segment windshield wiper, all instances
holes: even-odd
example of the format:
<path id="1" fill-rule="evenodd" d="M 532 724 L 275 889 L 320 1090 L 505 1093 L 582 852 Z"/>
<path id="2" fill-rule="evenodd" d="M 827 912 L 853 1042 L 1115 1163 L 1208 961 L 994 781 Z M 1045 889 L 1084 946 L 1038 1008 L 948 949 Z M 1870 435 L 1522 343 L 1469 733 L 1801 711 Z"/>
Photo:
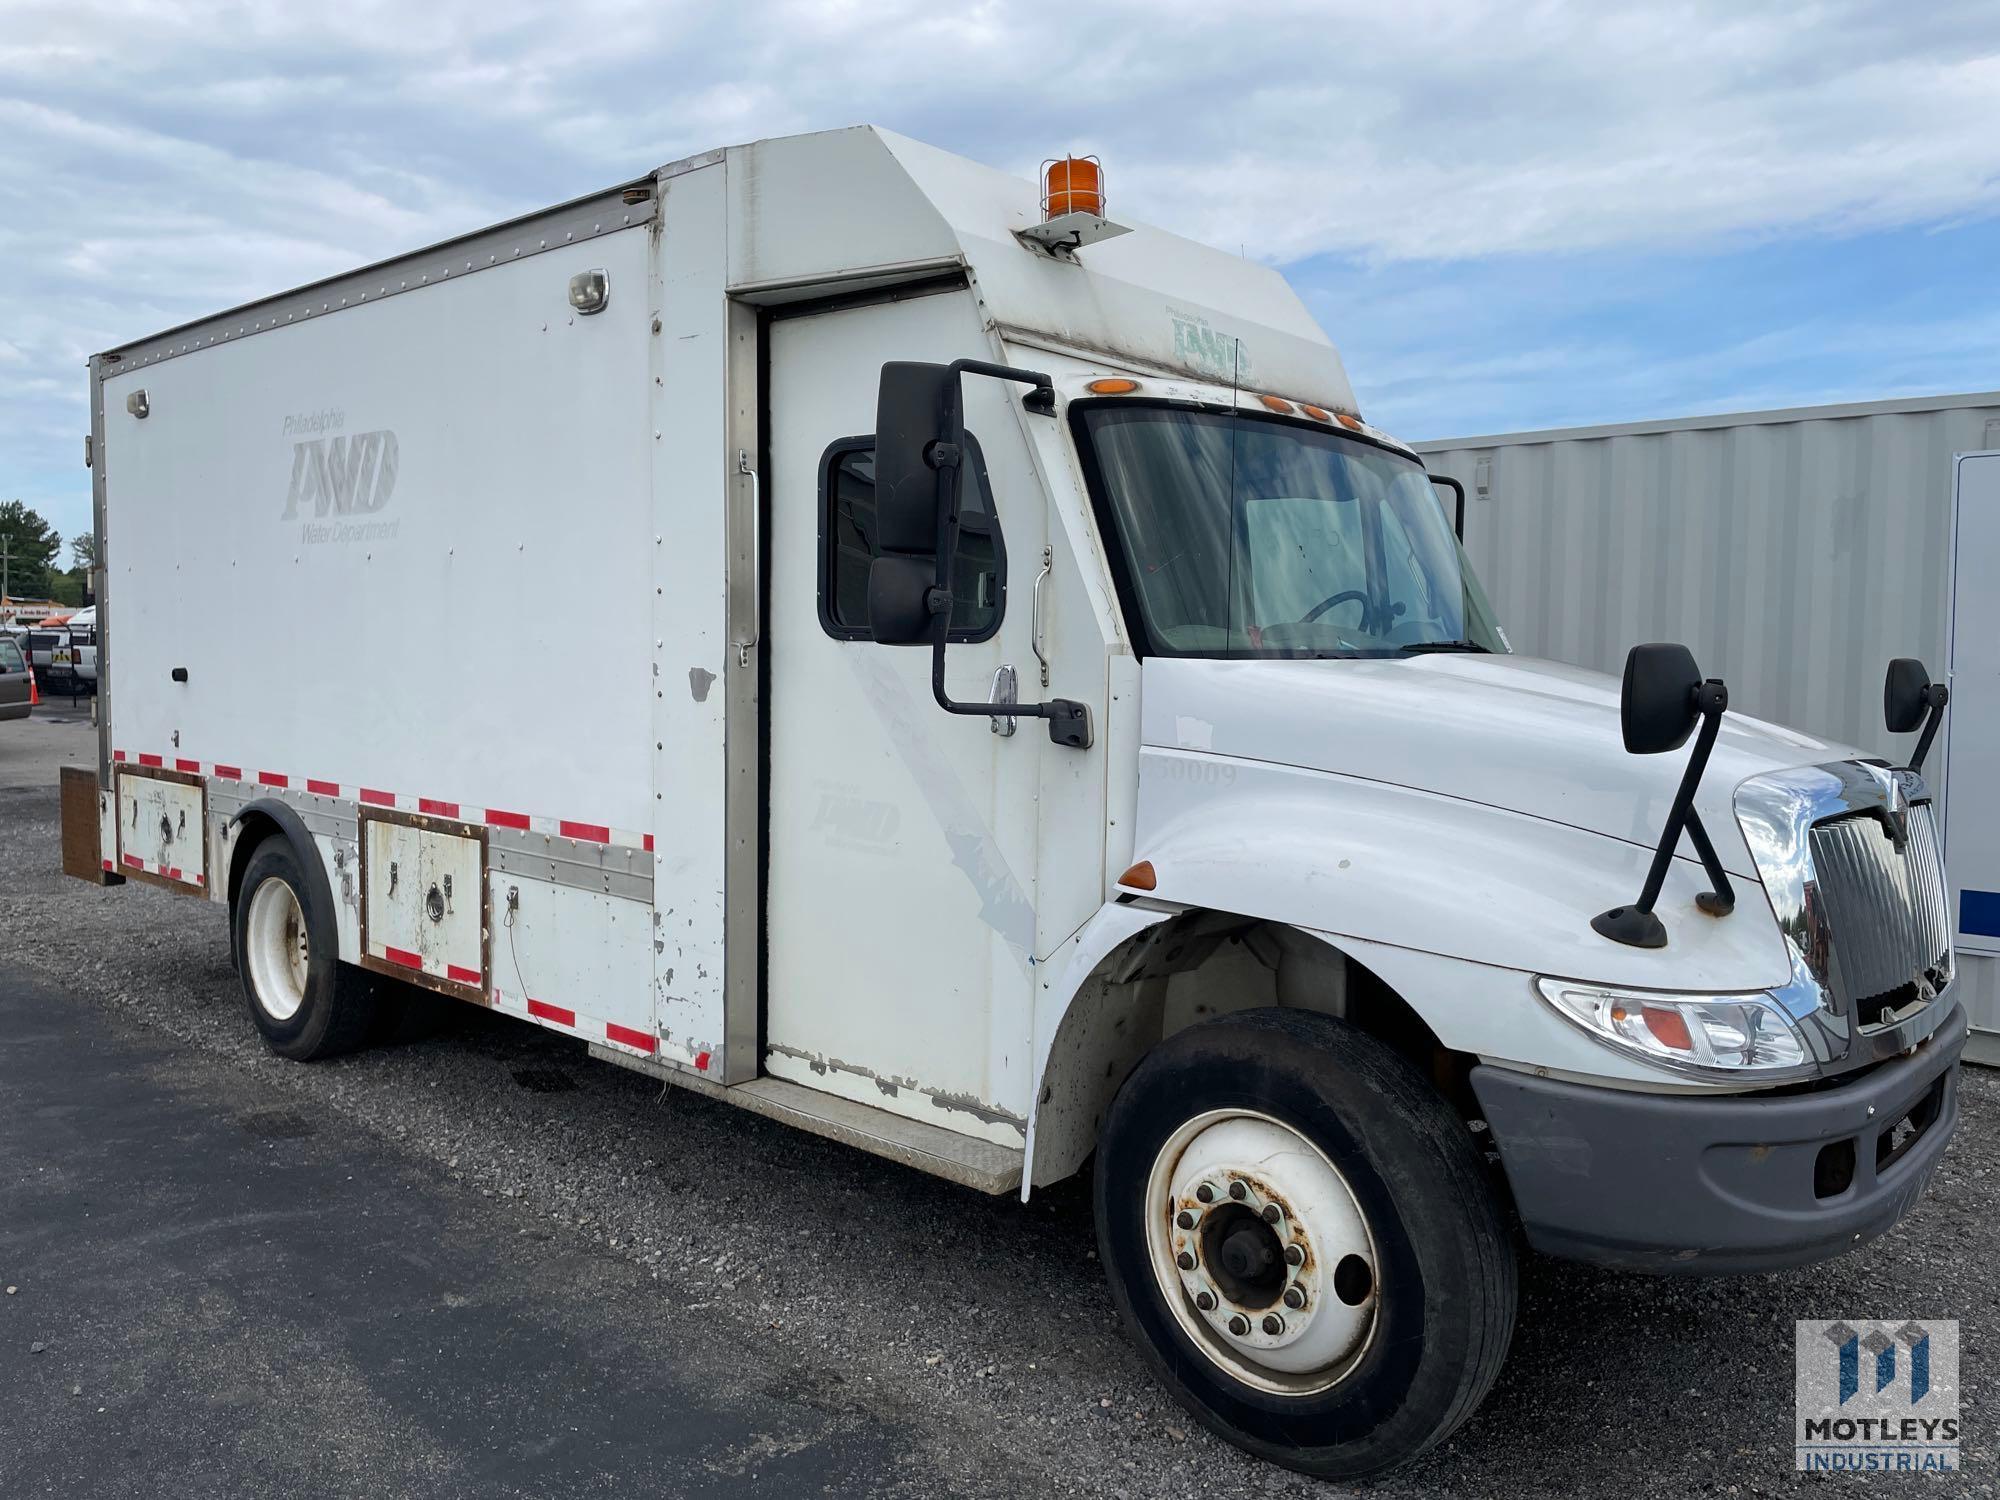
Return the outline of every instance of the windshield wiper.
<path id="1" fill-rule="evenodd" d="M 1473 640 L 1456 640 L 1412 642 L 1399 647 L 1399 654 L 1414 654 L 1444 652 L 1463 652 L 1489 654 L 1491 649 Z"/>

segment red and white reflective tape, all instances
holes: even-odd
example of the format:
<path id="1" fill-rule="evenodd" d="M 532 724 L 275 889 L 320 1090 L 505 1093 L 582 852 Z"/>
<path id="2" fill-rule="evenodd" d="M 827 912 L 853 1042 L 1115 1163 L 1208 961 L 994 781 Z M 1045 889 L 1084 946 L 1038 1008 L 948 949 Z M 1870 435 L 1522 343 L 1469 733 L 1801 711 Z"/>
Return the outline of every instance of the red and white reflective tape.
<path id="1" fill-rule="evenodd" d="M 603 1042 L 617 1049 L 644 1056 L 656 1056 L 659 1050 L 659 1039 L 651 1032 L 583 1015 L 571 1008 L 533 997 L 508 995 L 497 987 L 490 992 L 495 1009 L 544 1025 L 549 1028 Z M 698 1065 L 705 1070 L 708 1065 L 708 1054 L 704 1052 Z"/>
<path id="2" fill-rule="evenodd" d="M 174 769 L 183 773 L 206 774 L 223 780 L 250 781 L 262 787 L 283 790 L 302 790 L 311 795 L 453 819 L 584 843 L 654 851 L 653 834 L 585 820 L 542 816 L 425 796 L 412 796 L 365 785 L 342 783 L 265 769 L 254 769 L 175 756 L 171 762 Z M 165 769 L 169 761 L 161 754 L 114 749 L 113 760 L 121 765 L 135 759 L 141 767 Z"/>
<path id="3" fill-rule="evenodd" d="M 442 975 L 429 968 L 419 953 L 383 943 L 380 958 L 399 967 L 425 974 L 433 978 L 443 978 L 456 983 L 483 988 L 483 978 L 479 971 L 458 964 L 446 963 Z"/>
<path id="4" fill-rule="evenodd" d="M 141 872 L 160 876 L 178 883 L 200 888 L 205 887 L 205 876 L 198 871 L 190 875 L 184 874 L 181 868 L 162 864 L 149 864 L 133 854 L 121 854 L 121 860 L 124 867 Z M 111 860 L 104 859 L 101 866 L 108 871 L 114 868 Z"/>

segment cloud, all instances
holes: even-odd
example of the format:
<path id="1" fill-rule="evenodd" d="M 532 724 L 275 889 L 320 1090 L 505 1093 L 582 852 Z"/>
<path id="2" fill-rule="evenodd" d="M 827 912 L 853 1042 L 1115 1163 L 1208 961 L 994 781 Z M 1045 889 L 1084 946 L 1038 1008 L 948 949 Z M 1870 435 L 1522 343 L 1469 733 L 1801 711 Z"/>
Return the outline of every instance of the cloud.
<path id="1" fill-rule="evenodd" d="M 15 385 L 0 412 L 0 491 L 53 495 L 81 523 L 72 442 L 46 436 L 75 423 L 87 351 L 581 192 L 704 148 L 762 136 L 871 120 L 1029 176 L 1043 157 L 1071 147 L 1103 154 L 1114 209 L 1283 265 L 1333 255 L 1364 265 L 1427 264 L 1447 301 L 1454 266 L 1508 257 L 1705 252 L 1782 238 L 1981 220 L 2000 210 L 2000 6 L 1957 0 L 1914 6 L 1839 0 L 1766 8 L 1719 0 L 1617 4 L 1313 4 L 1271 0 L 1254 8 L 1153 0 L 1074 5 L 783 0 L 700 7 L 628 0 L 441 0 L 296 8 L 241 0 L 11 0 L 0 46 L 0 331 L 8 374 L 77 390 L 73 402 Z M 1492 351 L 1532 380 L 1535 352 Z"/>

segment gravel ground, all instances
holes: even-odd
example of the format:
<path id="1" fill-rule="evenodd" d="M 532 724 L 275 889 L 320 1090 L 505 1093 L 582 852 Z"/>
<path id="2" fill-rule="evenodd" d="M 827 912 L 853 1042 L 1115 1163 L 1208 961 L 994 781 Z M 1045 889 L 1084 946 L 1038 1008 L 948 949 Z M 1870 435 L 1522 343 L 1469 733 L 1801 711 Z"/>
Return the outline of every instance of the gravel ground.
<path id="1" fill-rule="evenodd" d="M 281 1093 L 323 1133 L 351 1130 L 411 1163 L 439 1195 L 477 1195 L 520 1222 L 643 1269 L 676 1308 L 714 1320 L 733 1359 L 775 1378 L 840 1376 L 846 1389 L 939 1433 L 937 1492 L 1120 1497 L 1335 1494 L 1335 1490 L 1249 1459 L 1208 1435 L 1162 1396 L 1119 1329 L 1097 1263 L 1084 1184 L 1038 1193 L 1030 1205 L 975 1194 L 587 1059 L 579 1043 L 469 1008 L 440 1034 L 317 1065 L 288 1064 L 266 1053 L 243 1014 L 220 908 L 134 884 L 102 891 L 60 876 L 53 764 L 91 758 L 88 726 L 74 720 L 0 726 L 0 953 L 114 1022 L 170 1038 L 195 1068 L 222 1065 Z M 1512 1355 L 1487 1405 L 1444 1449 L 1369 1489 L 1377 1495 L 1767 1494 L 1791 1485 L 1792 1320 L 1807 1317 L 1959 1318 L 1963 1329 L 1964 1473 L 1933 1481 L 1970 1494 L 1993 1492 L 1992 1404 L 2000 1184 L 2000 1076 L 1968 1069 L 1960 1131 L 1924 1201 L 1882 1241 L 1831 1265 L 1745 1279 L 1665 1281 L 1603 1273 L 1529 1257 Z M 516 1081 L 534 1069 L 558 1076 L 552 1093 Z"/>

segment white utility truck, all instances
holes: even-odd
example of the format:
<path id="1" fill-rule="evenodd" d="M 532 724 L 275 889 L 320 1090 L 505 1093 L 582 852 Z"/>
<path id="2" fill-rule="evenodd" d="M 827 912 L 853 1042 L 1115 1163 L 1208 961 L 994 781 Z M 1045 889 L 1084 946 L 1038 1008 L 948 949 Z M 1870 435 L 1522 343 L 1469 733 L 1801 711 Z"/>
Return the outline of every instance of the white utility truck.
<path id="1" fill-rule="evenodd" d="M 1682 647 L 1639 646 L 1619 681 L 1512 654 L 1454 538 L 1453 508 L 1406 446 L 1362 420 L 1338 355 L 1276 272 L 1165 233 L 1108 221 L 1094 161 L 1056 162 L 1042 188 L 871 128 L 719 149 L 559 207 L 98 354 L 90 364 L 102 705 L 100 762 L 65 785 L 65 864 L 93 880 L 140 879 L 226 905 L 251 1019 L 280 1054 L 307 1060 L 359 1042 L 408 981 L 581 1039 L 594 1054 L 994 1194 L 1094 1171 L 1101 1253 L 1115 1299 L 1163 1383 L 1215 1431 L 1272 1460 L 1321 1475 L 1363 1476 L 1427 1449 L 1472 1413 L 1500 1369 L 1515 1317 L 1516 1243 L 1617 1267 L 1686 1272 L 1767 1269 L 1834 1255 L 1884 1232 L 1919 1196 L 1953 1128 L 1962 1039 L 1931 801 L 1920 774 L 1735 714 Z M 1892 727 L 1935 729 L 1945 695 L 1910 661 L 1889 676 Z M 565 629 L 522 628 L 524 600 L 597 599 L 587 674 Z"/>

